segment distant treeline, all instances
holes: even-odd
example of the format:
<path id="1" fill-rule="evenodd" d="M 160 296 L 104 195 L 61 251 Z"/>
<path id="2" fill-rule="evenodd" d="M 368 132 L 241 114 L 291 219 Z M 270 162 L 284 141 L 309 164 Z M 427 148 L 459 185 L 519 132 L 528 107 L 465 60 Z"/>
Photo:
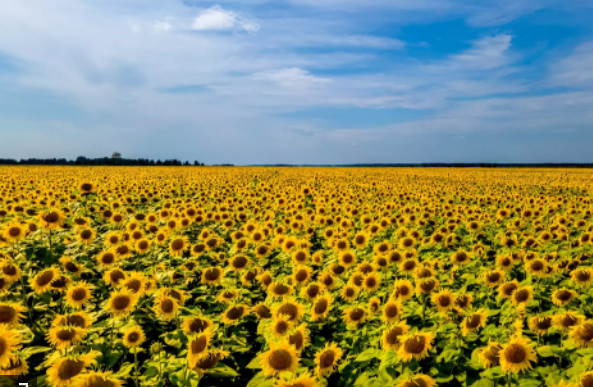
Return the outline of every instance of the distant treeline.
<path id="1" fill-rule="evenodd" d="M 593 168 L 593 163 L 371 163 L 369 164 L 335 164 L 313 165 L 302 164 L 298 165 L 294 164 L 273 164 L 255 165 L 258 166 L 289 167 L 368 167 L 403 167 L 408 168 L 412 167 L 455 168 Z"/>
<path id="2" fill-rule="evenodd" d="M 64 158 L 56 159 L 40 159 L 34 158 L 17 160 L 13 159 L 0 159 L 0 165 L 77 165 L 100 166 L 204 166 L 204 164 L 197 161 L 191 163 L 188 161 L 183 162 L 176 159 L 168 159 L 163 161 L 159 160 L 143 159 L 111 158 L 107 157 L 101 158 L 93 158 L 79 157 L 75 160 L 68 160 Z"/>

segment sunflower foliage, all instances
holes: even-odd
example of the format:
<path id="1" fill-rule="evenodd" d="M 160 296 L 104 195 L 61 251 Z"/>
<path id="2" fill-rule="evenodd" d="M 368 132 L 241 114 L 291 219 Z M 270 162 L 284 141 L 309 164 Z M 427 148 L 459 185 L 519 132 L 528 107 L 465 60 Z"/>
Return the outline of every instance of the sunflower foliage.
<path id="1" fill-rule="evenodd" d="M 308 387 L 343 386 L 411 387 L 458 386 L 593 386 L 593 266 L 593 240 L 591 172 L 584 170 L 506 169 L 222 168 L 78 167 L 4 167 L 0 172 L 0 374 L 51 387 L 191 386 Z"/>

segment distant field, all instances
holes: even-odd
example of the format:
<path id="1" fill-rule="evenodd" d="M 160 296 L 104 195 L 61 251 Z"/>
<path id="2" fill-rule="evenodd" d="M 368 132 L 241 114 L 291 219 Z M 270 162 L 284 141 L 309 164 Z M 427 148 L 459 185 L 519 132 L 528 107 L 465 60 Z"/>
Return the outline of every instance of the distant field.
<path id="1" fill-rule="evenodd" d="M 0 175 L 0 375 L 21 375 L 21 381 L 61 387 L 184 386 L 316 387 L 321 386 L 431 387 L 436 386 L 593 386 L 593 299 L 591 290 L 593 241 L 592 169 L 434 168 L 148 167 L 1 166 Z"/>

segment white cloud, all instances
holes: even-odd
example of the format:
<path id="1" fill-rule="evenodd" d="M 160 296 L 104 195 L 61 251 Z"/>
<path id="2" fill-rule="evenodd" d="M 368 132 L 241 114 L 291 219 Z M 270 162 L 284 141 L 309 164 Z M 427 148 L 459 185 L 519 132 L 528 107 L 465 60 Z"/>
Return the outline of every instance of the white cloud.
<path id="1" fill-rule="evenodd" d="M 241 29 L 251 33 L 257 32 L 260 28 L 259 24 L 255 21 L 242 16 L 232 11 L 226 10 L 219 6 L 215 6 L 202 10 L 198 16 L 193 20 L 192 29 L 200 31 L 212 30 L 217 31 L 235 29 Z"/>
<path id="2" fill-rule="evenodd" d="M 504 34 L 494 36 L 486 37 L 476 41 L 472 44 L 472 48 L 467 50 L 460 54 L 451 57 L 452 63 L 458 66 L 474 69 L 488 70 L 508 64 L 511 61 L 508 55 L 508 51 L 511 46 L 512 36 Z"/>
<path id="3" fill-rule="evenodd" d="M 331 81 L 326 78 L 318 77 L 311 75 L 308 71 L 298 68 L 283 68 L 285 69 L 272 70 L 256 73 L 254 76 L 255 79 L 262 80 L 271 81 L 285 87 L 303 87 L 326 84 Z"/>

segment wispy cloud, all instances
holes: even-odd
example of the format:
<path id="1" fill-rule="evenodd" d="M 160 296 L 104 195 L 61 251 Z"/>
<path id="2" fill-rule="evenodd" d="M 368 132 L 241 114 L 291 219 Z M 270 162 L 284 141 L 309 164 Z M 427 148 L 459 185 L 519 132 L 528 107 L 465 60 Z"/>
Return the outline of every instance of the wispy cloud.
<path id="1" fill-rule="evenodd" d="M 235 12 L 228 10 L 226 10 L 219 6 L 214 6 L 210 8 L 202 10 L 199 14 L 193 21 L 191 28 L 194 30 L 203 31 L 212 30 L 216 31 L 237 29 L 241 29 L 251 33 L 255 33 L 260 29 L 260 25 L 256 21 L 240 15 Z"/>

